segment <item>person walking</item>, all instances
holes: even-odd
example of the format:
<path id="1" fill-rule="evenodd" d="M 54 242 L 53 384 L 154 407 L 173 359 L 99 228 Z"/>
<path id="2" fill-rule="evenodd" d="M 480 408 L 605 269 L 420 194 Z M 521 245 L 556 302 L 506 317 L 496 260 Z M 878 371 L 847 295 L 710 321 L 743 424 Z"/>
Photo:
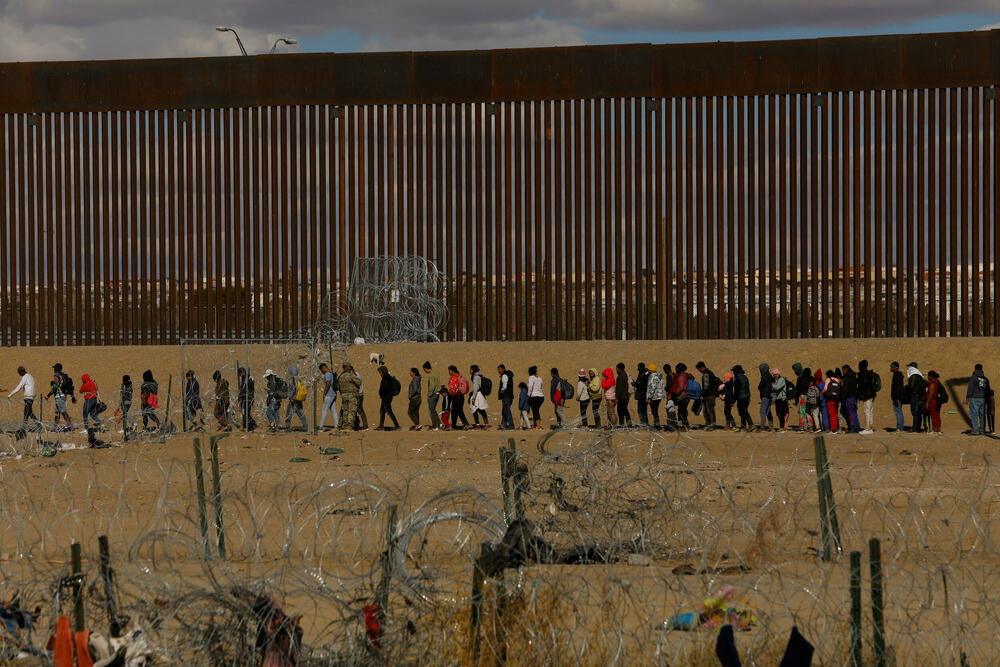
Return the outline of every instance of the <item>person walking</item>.
<path id="1" fill-rule="evenodd" d="M 725 428 L 735 431 L 738 430 L 735 419 L 732 412 L 732 408 L 736 403 L 734 372 L 725 372 L 723 378 L 723 382 L 720 388 L 720 396 L 722 397 L 724 406 Z"/>
<path id="2" fill-rule="evenodd" d="M 810 383 L 806 390 L 805 401 L 809 415 L 812 421 L 812 431 L 819 433 L 824 431 L 824 420 L 821 413 L 821 383 L 819 379 L 810 375 Z"/>
<path id="3" fill-rule="evenodd" d="M 338 428 L 340 430 L 350 429 L 355 431 L 360 430 L 357 423 L 358 401 L 361 385 L 361 380 L 359 375 L 355 372 L 351 363 L 347 362 L 342 365 L 342 372 L 339 376 L 341 411 Z"/>
<path id="4" fill-rule="evenodd" d="M 501 415 L 500 430 L 514 429 L 515 425 L 511 409 L 514 398 L 514 380 L 513 373 L 506 368 L 504 364 L 499 364 L 497 369 L 499 376 L 499 386 L 497 395 L 501 402 Z"/>
<path id="5" fill-rule="evenodd" d="M 94 425 L 94 429 L 98 431 L 103 430 L 103 424 L 98 415 L 97 409 L 98 399 L 98 387 L 89 374 L 83 374 L 80 390 L 84 397 L 83 414 L 83 429 L 81 432 L 85 434 L 90 431 L 89 421 L 93 419 Z"/>
<path id="6" fill-rule="evenodd" d="M 426 381 L 428 408 L 430 419 L 430 424 L 429 428 L 436 430 L 440 428 L 441 422 L 438 412 L 437 406 L 441 391 L 444 387 L 437 372 L 433 370 L 431 363 L 426 360 L 423 365 Z"/>
<path id="7" fill-rule="evenodd" d="M 158 399 L 158 383 L 155 379 L 151 370 L 146 369 L 142 376 L 142 382 L 140 386 L 140 398 L 142 402 L 141 414 L 142 418 L 144 432 L 152 432 L 148 425 L 151 420 L 158 430 L 161 426 L 160 421 L 156 413 L 159 408 Z"/>
<path id="8" fill-rule="evenodd" d="M 771 401 L 778 419 L 779 431 L 784 432 L 786 431 L 789 409 L 788 401 L 789 399 L 790 385 L 785 378 L 781 376 L 779 369 L 776 368 L 771 370 L 772 378 L 772 390 Z"/>
<path id="9" fill-rule="evenodd" d="M 34 377 L 26 371 L 25 366 L 19 366 L 17 372 L 21 378 L 14 390 L 9 393 L 8 398 L 11 398 L 18 393 L 23 391 L 23 398 L 24 404 L 22 426 L 27 431 L 30 425 L 34 430 L 41 430 L 41 423 L 34 414 L 33 409 L 33 405 L 36 395 L 36 386 Z"/>
<path id="10" fill-rule="evenodd" d="M 692 400 L 690 394 L 690 383 L 695 381 L 694 376 L 687 371 L 686 363 L 679 363 L 675 365 L 675 372 L 670 390 L 671 399 L 676 407 L 677 415 L 677 427 L 685 430 L 690 428 L 688 410 L 688 406 Z"/>
<path id="11" fill-rule="evenodd" d="M 666 394 L 664 386 L 663 376 L 657 369 L 656 364 L 648 364 L 647 369 L 649 374 L 646 391 L 646 396 L 649 412 L 652 418 L 653 428 L 659 430 L 661 427 L 659 411 L 660 406 Z"/>
<path id="12" fill-rule="evenodd" d="M 544 403 L 543 382 L 537 374 L 537 366 L 531 366 L 528 370 L 529 377 L 527 383 L 528 397 L 528 401 L 532 414 L 532 428 L 535 430 L 541 430 L 541 422 L 539 410 Z"/>
<path id="13" fill-rule="evenodd" d="M 231 431 L 232 429 L 229 423 L 229 413 L 231 397 L 229 382 L 222 376 L 221 371 L 217 370 L 213 372 L 212 378 L 215 383 L 214 396 L 214 416 L 217 422 L 217 427 L 219 431 Z"/>
<path id="14" fill-rule="evenodd" d="M 422 382 L 419 370 L 415 367 L 410 369 L 411 379 L 408 388 L 408 416 L 413 424 L 409 430 L 419 430 L 419 409 L 421 404 L 422 390 Z"/>
<path id="15" fill-rule="evenodd" d="M 365 394 L 364 389 L 364 380 L 358 371 L 352 369 L 352 372 L 356 378 L 358 384 L 357 399 L 354 423 L 355 430 L 368 430 L 369 424 L 364 407 L 364 398 Z"/>
<path id="16" fill-rule="evenodd" d="M 929 415 L 931 432 L 941 434 L 941 408 L 948 398 L 940 379 L 939 373 L 931 369 L 928 373 L 929 382 L 927 386 L 925 404 L 927 414 Z"/>
<path id="17" fill-rule="evenodd" d="M 753 430 L 754 424 L 749 412 L 749 406 L 751 394 L 749 381 L 742 366 L 737 364 L 731 370 L 733 375 L 734 391 L 738 413 L 740 418 L 740 429 L 747 430 Z"/>
<path id="18" fill-rule="evenodd" d="M 308 391 L 306 385 L 301 381 L 298 366 L 293 364 L 288 369 L 289 374 L 288 389 L 288 404 L 285 417 L 285 430 L 290 432 L 292 418 L 293 414 L 297 415 L 301 421 L 303 431 L 308 431 L 308 426 L 307 421 L 303 407 L 303 403 L 308 395 Z"/>
<path id="19" fill-rule="evenodd" d="M 241 428 L 247 432 L 251 432 L 255 430 L 258 425 L 252 415 L 252 409 L 255 398 L 255 384 L 253 378 L 249 376 L 246 368 L 240 367 L 237 372 L 238 378 L 238 401 L 241 417 Z"/>
<path id="20" fill-rule="evenodd" d="M 720 381 L 711 369 L 708 368 L 704 361 L 700 361 L 696 364 L 696 368 L 701 375 L 700 381 L 702 389 L 701 399 L 705 422 L 705 429 L 709 431 L 713 430 L 717 428 L 715 407 L 719 392 Z"/>
<path id="21" fill-rule="evenodd" d="M 71 398 L 73 403 L 76 403 L 73 381 L 67 374 L 63 373 L 62 364 L 58 363 L 53 366 L 54 373 L 49 393 L 45 397 L 46 401 L 49 397 L 54 397 L 55 409 L 54 427 L 56 431 L 74 431 L 72 420 L 67 410 L 66 398 Z M 66 426 L 61 430 L 59 424 L 60 418 L 64 419 Z"/>
<path id="22" fill-rule="evenodd" d="M 601 378 L 595 367 L 588 370 L 588 391 L 590 399 L 591 410 L 591 414 L 593 418 L 593 428 L 601 428 L 600 408 L 604 392 L 601 384 Z"/>
<path id="23" fill-rule="evenodd" d="M 881 380 L 877 373 L 870 370 L 868 360 L 861 360 L 859 364 L 859 369 L 857 375 L 857 399 L 860 403 L 865 420 L 864 427 L 859 431 L 863 434 L 874 434 L 873 426 L 874 418 L 874 405 L 877 394 L 881 389 Z"/>
<path id="24" fill-rule="evenodd" d="M 470 396 L 469 401 L 473 411 L 474 428 L 478 428 L 489 429 L 489 423 L 487 414 L 488 404 L 486 397 L 487 383 L 477 364 L 470 365 Z M 478 421 L 482 418 L 482 424 Z"/>
<path id="25" fill-rule="evenodd" d="M 906 401 L 905 381 L 904 376 L 897 361 L 893 361 L 890 365 L 890 398 L 896 420 L 896 425 L 895 432 L 900 433 L 904 432 L 905 424 L 903 405 Z"/>
<path id="26" fill-rule="evenodd" d="M 648 426 L 649 422 L 647 413 L 648 407 L 648 401 L 647 394 L 649 378 L 649 372 L 644 362 L 637 363 L 637 374 L 635 378 L 634 384 L 637 415 L 639 419 L 640 426 Z"/>
<path id="27" fill-rule="evenodd" d="M 550 384 L 550 399 L 553 403 L 556 422 L 553 428 L 563 428 L 566 424 L 565 405 L 566 395 L 569 393 L 564 385 L 564 380 L 559 376 L 559 372 L 557 368 L 550 368 L 551 379 Z"/>
<path id="28" fill-rule="evenodd" d="M 858 413 L 857 375 L 848 363 L 842 366 L 843 380 L 843 384 L 842 388 L 843 394 L 842 400 L 844 407 L 844 415 L 847 422 L 847 433 L 859 433 L 861 429 Z"/>
<path id="29" fill-rule="evenodd" d="M 839 433 L 839 418 L 838 414 L 842 395 L 842 383 L 833 370 L 828 370 L 826 374 L 827 379 L 823 394 L 825 399 L 829 422 L 829 429 L 831 433 Z"/>
<path id="30" fill-rule="evenodd" d="M 632 380 L 627 373 L 624 363 L 619 362 L 616 366 L 615 390 L 618 424 L 629 428 L 633 427 L 629 406 L 630 397 L 634 391 Z"/>
<path id="31" fill-rule="evenodd" d="M 520 425 L 522 430 L 528 430 L 531 426 L 531 422 L 529 416 L 530 404 L 527 384 L 523 382 L 518 384 L 519 393 L 518 400 L 518 408 L 520 415 Z"/>
<path id="32" fill-rule="evenodd" d="M 321 412 L 321 417 L 318 426 L 318 430 L 327 430 L 326 423 L 326 417 L 329 412 L 333 417 L 333 424 L 332 429 L 337 429 L 339 426 L 339 421 L 338 412 L 335 404 L 339 389 L 338 378 L 327 363 L 321 363 L 319 369 L 322 374 L 324 386 L 323 387 L 323 406 Z"/>
<path id="33" fill-rule="evenodd" d="M 586 370 L 582 368 L 578 372 L 578 379 L 576 387 L 576 398 L 578 402 L 582 427 L 588 428 L 588 410 L 591 400 L 589 389 L 589 380 Z"/>
<path id="34" fill-rule="evenodd" d="M 449 403 L 448 407 L 453 430 L 461 430 L 468 427 L 469 423 L 465 414 L 464 407 L 464 403 L 468 394 L 470 389 L 468 381 L 461 375 L 456 365 L 451 365 L 448 367 L 449 375 L 448 388 Z M 461 420 L 461 426 L 458 424 Z"/>
<path id="35" fill-rule="evenodd" d="M 129 415 L 133 402 L 133 384 L 130 375 L 122 375 L 122 381 L 119 393 L 119 408 L 122 418 L 122 433 L 128 433 L 132 429 L 136 429 L 136 423 Z"/>
<path id="36" fill-rule="evenodd" d="M 606 414 L 609 428 L 617 424 L 616 382 L 614 372 L 611 368 L 605 368 L 602 373 L 601 386 L 603 390 L 603 395 L 606 408 Z"/>
<path id="37" fill-rule="evenodd" d="M 267 369 L 263 376 L 265 380 L 266 388 L 266 419 L 269 431 L 277 431 L 280 427 L 280 420 L 281 402 L 287 396 L 288 390 L 287 384 L 271 369 Z"/>
<path id="38" fill-rule="evenodd" d="M 761 403 L 760 408 L 760 415 L 759 430 L 773 430 L 773 419 L 771 411 L 773 376 L 772 377 L 768 363 L 762 363 L 758 366 L 761 376 L 757 387 Z"/>
<path id="39" fill-rule="evenodd" d="M 203 430 L 206 424 L 200 391 L 200 385 L 193 370 L 187 370 L 185 374 L 185 385 L 183 393 L 183 408 L 189 427 L 194 430 Z"/>
<path id="40" fill-rule="evenodd" d="M 911 414 L 913 420 L 913 424 L 911 428 L 911 433 L 919 433 L 923 431 L 923 415 L 925 403 L 926 390 L 927 382 L 919 368 L 916 362 L 910 362 L 907 367 L 907 382 L 905 390 L 905 396 L 910 404 Z"/>
<path id="41" fill-rule="evenodd" d="M 990 381 L 985 377 L 982 363 L 976 363 L 970 379 L 965 398 L 965 402 L 969 409 L 971 425 L 970 435 L 984 435 L 986 428 L 986 404 L 990 391 Z"/>
<path id="42" fill-rule="evenodd" d="M 386 366 L 382 365 L 378 367 L 378 372 L 381 377 L 378 391 L 380 400 L 380 405 L 379 414 L 380 418 L 379 425 L 376 429 L 377 431 L 392 430 L 399 430 L 399 424 L 392 408 L 392 399 L 401 392 L 398 380 L 391 376 Z M 393 423 L 393 427 L 386 429 L 384 425 L 384 421 L 387 414 Z"/>

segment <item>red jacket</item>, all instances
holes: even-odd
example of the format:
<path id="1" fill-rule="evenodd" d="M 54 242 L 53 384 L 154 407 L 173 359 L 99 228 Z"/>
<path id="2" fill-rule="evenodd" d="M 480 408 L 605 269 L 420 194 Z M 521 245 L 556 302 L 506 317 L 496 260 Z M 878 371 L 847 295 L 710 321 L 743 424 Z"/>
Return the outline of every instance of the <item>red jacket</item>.
<path id="1" fill-rule="evenodd" d="M 97 398 L 97 391 L 98 391 L 96 383 L 92 380 L 88 374 L 84 374 L 82 377 L 82 383 L 80 389 L 84 396 L 84 398 L 88 400 Z"/>
<path id="2" fill-rule="evenodd" d="M 694 376 L 685 371 L 675 375 L 672 383 L 669 392 L 674 398 L 679 397 L 685 394 L 689 380 L 694 379 Z"/>

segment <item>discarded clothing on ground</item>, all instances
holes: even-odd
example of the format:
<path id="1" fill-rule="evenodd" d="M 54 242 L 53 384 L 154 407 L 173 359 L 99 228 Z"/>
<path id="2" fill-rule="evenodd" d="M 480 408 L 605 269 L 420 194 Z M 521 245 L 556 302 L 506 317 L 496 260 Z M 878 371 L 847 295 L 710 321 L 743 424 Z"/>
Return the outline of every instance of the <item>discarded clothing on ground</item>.
<path id="1" fill-rule="evenodd" d="M 717 630 L 724 625 L 732 625 L 735 631 L 743 631 L 759 626 L 766 617 L 763 613 L 751 605 L 746 597 L 737 599 L 736 590 L 732 585 L 725 585 L 711 597 L 703 601 L 701 609 L 677 615 L 665 620 L 661 627 L 668 630 L 687 630 L 706 629 Z"/>

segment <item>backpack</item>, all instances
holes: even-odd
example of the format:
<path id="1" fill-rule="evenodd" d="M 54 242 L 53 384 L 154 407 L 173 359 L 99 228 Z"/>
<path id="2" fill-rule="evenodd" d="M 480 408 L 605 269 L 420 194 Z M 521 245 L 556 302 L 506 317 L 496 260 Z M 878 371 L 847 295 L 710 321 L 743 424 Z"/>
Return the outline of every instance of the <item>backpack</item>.
<path id="1" fill-rule="evenodd" d="M 339 375 L 333 372 L 333 379 L 331 383 L 331 390 L 338 393 L 340 392 Z"/>
<path id="2" fill-rule="evenodd" d="M 484 396 L 488 396 L 491 394 L 493 386 L 490 378 L 481 375 L 480 384 L 480 393 Z"/>
<path id="3" fill-rule="evenodd" d="M 64 373 L 60 373 L 61 378 L 60 381 L 60 388 L 63 393 L 67 396 L 72 396 L 74 393 L 74 384 L 72 378 L 68 374 Z"/>
<path id="4" fill-rule="evenodd" d="M 882 382 L 880 377 L 877 372 L 870 371 L 872 377 L 873 385 L 873 391 L 876 393 L 880 392 L 882 388 Z"/>
<path id="5" fill-rule="evenodd" d="M 575 390 L 573 386 L 566 379 L 560 378 L 560 390 L 564 401 L 574 398 Z"/>
<path id="6" fill-rule="evenodd" d="M 392 396 L 398 396 L 401 392 L 401 384 L 398 379 L 393 376 L 390 376 L 391 392 Z"/>
<path id="7" fill-rule="evenodd" d="M 949 398 L 948 394 L 943 385 L 944 384 L 939 383 L 936 400 L 939 406 L 944 404 L 948 402 Z"/>
<path id="8" fill-rule="evenodd" d="M 468 394 L 470 388 L 468 382 L 464 376 L 459 376 L 459 384 L 458 389 L 459 393 L 463 395 Z"/>
<path id="9" fill-rule="evenodd" d="M 698 381 L 689 378 L 687 384 L 685 393 L 686 397 L 695 400 L 700 399 L 702 395 L 702 386 Z"/>
<path id="10" fill-rule="evenodd" d="M 828 380 L 826 389 L 824 393 L 825 398 L 834 401 L 839 401 L 841 397 L 841 391 L 842 387 L 841 383 Z"/>
<path id="11" fill-rule="evenodd" d="M 300 402 L 305 400 L 308 394 L 307 386 L 300 380 L 296 378 L 296 391 L 294 397 L 295 400 Z"/>

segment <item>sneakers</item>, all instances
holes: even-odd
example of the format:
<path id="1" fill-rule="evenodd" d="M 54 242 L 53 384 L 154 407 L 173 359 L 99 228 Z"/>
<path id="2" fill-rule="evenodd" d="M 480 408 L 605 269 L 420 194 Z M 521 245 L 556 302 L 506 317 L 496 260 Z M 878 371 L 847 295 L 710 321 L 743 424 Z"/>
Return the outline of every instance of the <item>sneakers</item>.
<path id="1" fill-rule="evenodd" d="M 870 429 L 865 429 L 860 431 L 860 434 L 866 434 L 864 435 L 872 434 L 875 432 L 874 431 Z"/>

